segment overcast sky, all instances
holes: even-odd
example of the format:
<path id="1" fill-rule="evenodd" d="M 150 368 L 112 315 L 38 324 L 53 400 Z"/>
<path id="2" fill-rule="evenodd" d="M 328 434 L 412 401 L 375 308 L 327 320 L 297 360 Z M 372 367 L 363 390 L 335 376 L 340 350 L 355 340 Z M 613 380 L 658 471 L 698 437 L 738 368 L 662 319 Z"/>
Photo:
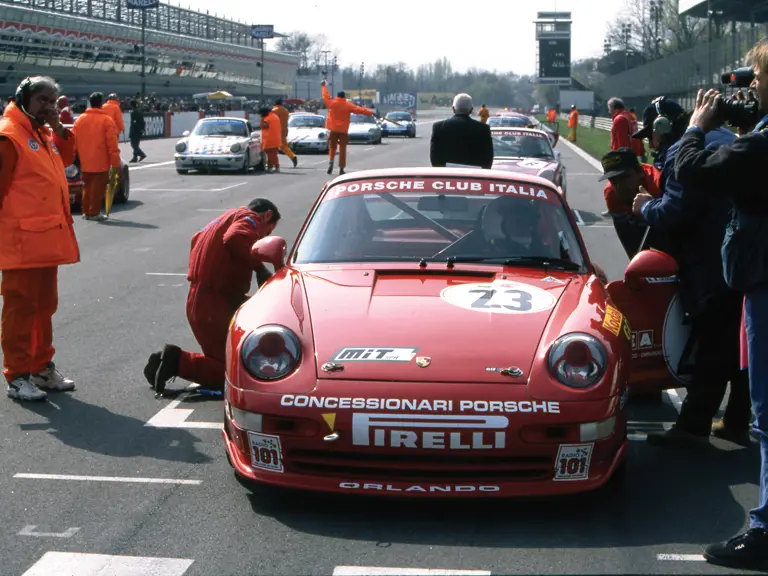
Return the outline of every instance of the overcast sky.
<path id="1" fill-rule="evenodd" d="M 533 22 L 538 11 L 572 11 L 572 60 L 602 54 L 606 25 L 624 7 L 624 0 L 483 0 L 476 2 L 461 0 L 429 0 L 354 2 L 335 0 L 290 0 L 286 2 L 258 3 L 254 6 L 243 0 L 170 0 L 171 4 L 205 10 L 252 24 L 274 24 L 276 32 L 304 31 L 311 34 L 324 33 L 338 53 L 341 64 L 359 66 L 360 62 L 365 62 L 366 67 L 402 61 L 413 67 L 444 56 L 449 58 L 457 71 L 473 66 L 490 70 L 513 71 L 519 74 L 533 74 L 535 67 L 535 28 Z M 467 7 L 466 12 L 457 11 L 450 6 Z M 252 22 L 250 14 L 264 13 Z"/>

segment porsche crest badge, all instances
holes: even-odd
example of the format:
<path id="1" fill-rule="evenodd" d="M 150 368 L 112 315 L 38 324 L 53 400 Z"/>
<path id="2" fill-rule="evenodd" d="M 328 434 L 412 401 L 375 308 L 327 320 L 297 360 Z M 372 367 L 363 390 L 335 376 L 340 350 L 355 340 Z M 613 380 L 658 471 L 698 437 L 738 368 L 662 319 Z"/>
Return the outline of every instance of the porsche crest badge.
<path id="1" fill-rule="evenodd" d="M 416 360 L 417 367 L 424 368 L 428 367 L 431 363 L 431 358 L 429 357 L 417 357 Z"/>

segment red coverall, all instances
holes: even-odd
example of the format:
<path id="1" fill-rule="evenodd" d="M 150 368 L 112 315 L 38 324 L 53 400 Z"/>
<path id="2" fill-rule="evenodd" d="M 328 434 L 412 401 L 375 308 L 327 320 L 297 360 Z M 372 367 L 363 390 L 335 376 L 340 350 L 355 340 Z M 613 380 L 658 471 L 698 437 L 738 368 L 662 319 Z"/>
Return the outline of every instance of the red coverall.
<path id="1" fill-rule="evenodd" d="M 204 353 L 182 351 L 177 376 L 210 389 L 223 390 L 225 377 L 225 355 L 226 341 L 230 322 L 236 311 L 247 299 L 253 273 L 263 265 L 250 254 L 254 243 L 266 235 L 262 215 L 243 207 L 229 211 L 210 223 L 192 237 L 188 274 L 190 285 L 187 302 L 187 317 L 193 333 Z"/>

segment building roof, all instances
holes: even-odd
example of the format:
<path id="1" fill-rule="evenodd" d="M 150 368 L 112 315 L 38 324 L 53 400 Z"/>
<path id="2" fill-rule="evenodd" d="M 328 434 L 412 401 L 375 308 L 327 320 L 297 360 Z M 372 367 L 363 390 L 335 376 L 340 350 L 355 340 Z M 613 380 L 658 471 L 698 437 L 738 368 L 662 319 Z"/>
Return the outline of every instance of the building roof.
<path id="1" fill-rule="evenodd" d="M 768 0 L 679 0 L 679 14 L 700 18 L 707 18 L 707 10 L 719 13 L 718 17 L 723 18 L 729 21 L 748 22 L 754 21 L 757 25 L 768 23 Z"/>

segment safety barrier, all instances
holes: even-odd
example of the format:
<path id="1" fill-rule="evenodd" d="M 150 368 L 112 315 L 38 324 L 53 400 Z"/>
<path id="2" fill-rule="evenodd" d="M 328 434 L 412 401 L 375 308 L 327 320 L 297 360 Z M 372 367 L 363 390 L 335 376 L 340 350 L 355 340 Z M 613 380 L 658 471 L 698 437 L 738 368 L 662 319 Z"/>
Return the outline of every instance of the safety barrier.
<path id="1" fill-rule="evenodd" d="M 579 125 L 582 126 L 601 130 L 610 131 L 612 126 L 612 119 L 605 117 L 599 117 L 580 115 L 579 118 Z M 569 115 L 561 112 L 560 119 L 567 121 Z M 638 120 L 638 130 L 642 129 L 643 123 Z"/>

